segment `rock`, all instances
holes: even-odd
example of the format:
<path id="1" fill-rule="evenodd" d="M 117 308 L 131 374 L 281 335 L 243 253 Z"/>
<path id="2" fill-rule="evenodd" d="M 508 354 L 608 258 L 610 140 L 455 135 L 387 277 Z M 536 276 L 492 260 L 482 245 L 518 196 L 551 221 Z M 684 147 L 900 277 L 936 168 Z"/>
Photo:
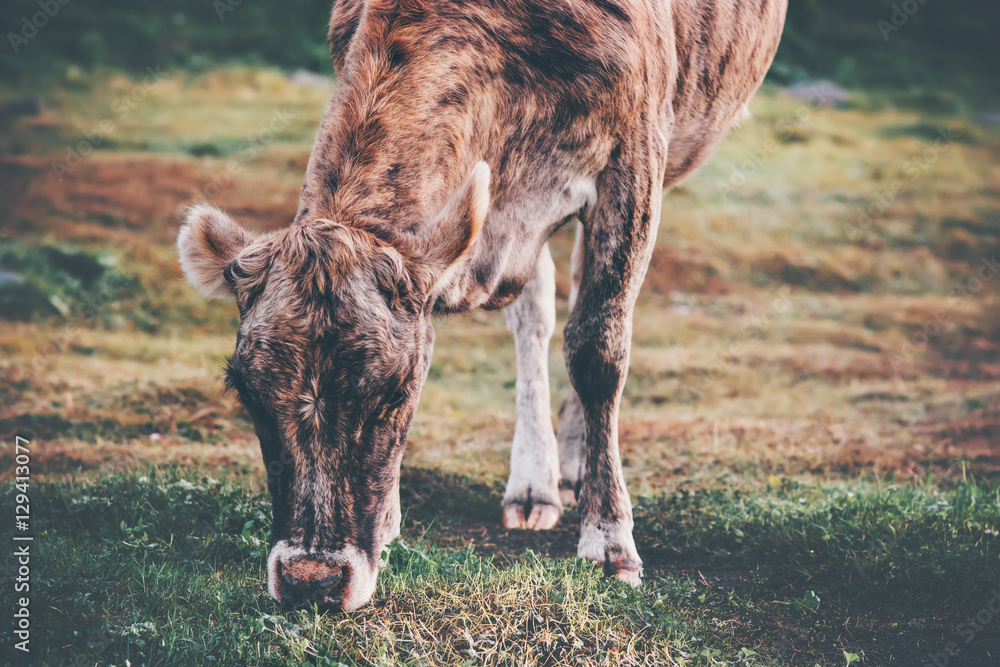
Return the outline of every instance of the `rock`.
<path id="1" fill-rule="evenodd" d="M 991 112 L 985 112 L 981 113 L 976 116 L 976 123 L 982 126 L 991 127 L 1000 126 L 1000 111 L 993 111 Z"/>
<path id="2" fill-rule="evenodd" d="M 23 278 L 18 274 L 7 271 L 0 271 L 0 287 L 16 284 L 23 282 Z"/>
<path id="3" fill-rule="evenodd" d="M 833 106 L 843 104 L 850 100 L 850 93 L 832 82 L 827 80 L 804 81 L 785 88 L 787 93 L 796 99 L 806 101 L 815 106 Z"/>
<path id="4" fill-rule="evenodd" d="M 42 99 L 37 96 L 26 96 L 7 100 L 0 108 L 0 114 L 6 117 L 35 116 L 41 115 L 44 110 L 44 105 Z"/>
<path id="5" fill-rule="evenodd" d="M 333 78 L 304 70 L 297 70 L 288 76 L 288 80 L 291 84 L 298 85 L 324 90 L 332 90 L 335 83 Z"/>

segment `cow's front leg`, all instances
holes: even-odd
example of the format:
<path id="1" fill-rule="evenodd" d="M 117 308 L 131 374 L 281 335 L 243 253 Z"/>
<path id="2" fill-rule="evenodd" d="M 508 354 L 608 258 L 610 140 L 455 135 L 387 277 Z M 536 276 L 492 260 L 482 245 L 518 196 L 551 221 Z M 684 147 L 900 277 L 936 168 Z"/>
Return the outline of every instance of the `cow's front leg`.
<path id="1" fill-rule="evenodd" d="M 539 530 L 551 529 L 558 521 L 562 513 L 558 484 L 559 468 L 557 444 L 552 427 L 548 367 L 549 342 L 555 327 L 555 279 L 553 262 L 547 244 L 542 249 L 536 264 L 535 272 L 516 301 L 505 310 L 508 327 L 514 335 L 517 363 L 516 394 L 516 422 L 512 447 L 510 473 L 503 501 L 503 520 L 506 527 Z"/>
<path id="2" fill-rule="evenodd" d="M 618 444 L 618 412 L 629 363 L 634 304 L 650 258 L 659 220 L 665 145 L 652 130 L 635 138 L 637 144 L 617 155 L 599 177 L 596 204 L 585 222 L 583 275 L 577 300 L 565 329 L 564 351 L 570 376 L 583 410 L 586 433 L 586 464 L 579 497 L 581 528 L 578 556 L 602 563 L 606 572 L 638 586 L 643 566 L 635 547 L 631 504 L 623 477 Z"/>

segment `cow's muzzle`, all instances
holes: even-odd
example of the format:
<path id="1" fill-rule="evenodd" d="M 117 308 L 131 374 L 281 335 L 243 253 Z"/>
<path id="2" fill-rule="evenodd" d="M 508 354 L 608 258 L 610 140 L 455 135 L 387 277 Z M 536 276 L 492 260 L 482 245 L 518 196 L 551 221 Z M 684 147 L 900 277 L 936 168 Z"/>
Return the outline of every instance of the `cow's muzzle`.
<path id="1" fill-rule="evenodd" d="M 331 611 L 354 610 L 368 602 L 374 592 L 378 569 L 360 550 L 351 546 L 328 552 L 309 552 L 282 539 L 272 549 L 268 561 L 268 589 L 271 596 L 287 608 L 315 604 L 321 609 Z"/>
<path id="2" fill-rule="evenodd" d="M 286 562 L 279 560 L 277 564 L 277 573 L 279 577 L 277 587 L 281 602 L 290 606 L 311 602 L 325 608 L 338 608 L 342 606 L 342 590 L 347 583 L 347 567 L 339 565 L 331 565 L 325 562 L 303 557 L 298 557 Z"/>

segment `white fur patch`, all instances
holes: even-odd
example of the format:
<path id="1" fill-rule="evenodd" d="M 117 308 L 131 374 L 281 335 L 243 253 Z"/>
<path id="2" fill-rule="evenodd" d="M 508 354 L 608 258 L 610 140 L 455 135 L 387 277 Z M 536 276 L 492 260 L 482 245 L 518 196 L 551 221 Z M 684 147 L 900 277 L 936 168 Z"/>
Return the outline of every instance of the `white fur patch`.
<path id="1" fill-rule="evenodd" d="M 584 521 L 581 525 L 581 533 L 578 545 L 578 557 L 597 562 L 604 564 L 606 558 L 605 545 L 605 537 L 603 532 L 597 524 Z"/>
<path id="2" fill-rule="evenodd" d="M 278 592 L 278 577 L 277 566 L 279 559 L 284 560 L 290 559 L 294 556 L 301 556 L 305 555 L 305 551 L 300 547 L 292 547 L 284 540 L 279 540 L 272 548 L 268 557 L 267 570 L 267 577 L 268 591 L 271 597 L 280 602 L 281 598 Z"/>
<path id="3" fill-rule="evenodd" d="M 631 521 L 602 522 L 604 528 L 596 522 L 585 518 L 581 523 L 581 534 L 577 552 L 579 557 L 604 564 L 608 559 L 607 551 L 610 544 L 617 547 L 616 551 L 621 551 L 628 557 L 640 562 L 633 538 Z"/>

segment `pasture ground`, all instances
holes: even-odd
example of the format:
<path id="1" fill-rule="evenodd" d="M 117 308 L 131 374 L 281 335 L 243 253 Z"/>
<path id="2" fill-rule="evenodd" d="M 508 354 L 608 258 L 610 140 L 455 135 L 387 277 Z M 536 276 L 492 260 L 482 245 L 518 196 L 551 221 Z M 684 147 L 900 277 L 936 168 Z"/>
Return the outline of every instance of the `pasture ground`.
<path id="1" fill-rule="evenodd" d="M 1000 582 L 1000 273 L 992 269 L 1000 250 L 1000 132 L 967 121 L 973 114 L 948 97 L 928 96 L 922 109 L 898 108 L 861 94 L 842 108 L 823 107 L 768 88 L 751 105 L 755 116 L 733 132 L 711 163 L 666 197 L 657 251 L 637 309 L 631 371 L 622 407 L 622 448 L 647 582 L 633 591 L 573 558 L 578 520 L 569 509 L 557 530 L 533 534 L 503 530 L 499 509 L 514 421 L 514 351 L 500 313 L 441 319 L 434 361 L 403 463 L 403 538 L 394 544 L 372 605 L 352 614 L 283 613 L 263 589 L 269 509 L 251 423 L 234 398 L 221 390 L 221 366 L 234 341 L 235 306 L 201 301 L 181 280 L 172 244 L 186 204 L 207 197 L 261 230 L 287 224 L 293 214 L 310 146 L 330 91 L 296 84 L 272 69 L 221 69 L 198 75 L 171 71 L 135 80 L 113 72 L 69 78 L 47 92 L 41 117 L 0 120 L 0 269 L 20 276 L 0 279 L 1 506 L 14 512 L 14 435 L 31 439 L 32 665 L 610 664 L 683 665 L 987 665 L 1000 663 L 1000 617 L 988 610 Z M 566 229 L 551 242 L 559 271 L 560 321 L 564 321 L 571 236 Z M 557 333 L 551 352 L 554 410 L 567 385 Z M 8 560 L 2 589 L 4 610 L 14 607 Z M 2 651 L 13 645 L 12 625 L 0 626 Z M 0 529 L 10 544 L 13 516 Z"/>

